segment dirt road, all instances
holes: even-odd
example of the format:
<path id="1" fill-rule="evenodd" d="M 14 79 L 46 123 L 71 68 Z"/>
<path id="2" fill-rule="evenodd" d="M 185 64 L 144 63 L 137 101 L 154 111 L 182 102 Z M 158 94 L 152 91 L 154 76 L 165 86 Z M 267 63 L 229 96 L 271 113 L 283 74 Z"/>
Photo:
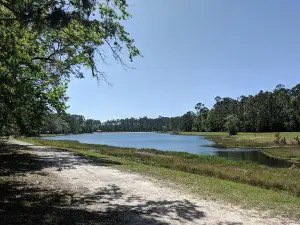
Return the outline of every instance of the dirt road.
<path id="1" fill-rule="evenodd" d="M 44 211 L 43 216 L 49 213 L 46 217 L 49 221 L 49 224 L 59 224 L 63 223 L 72 224 L 78 223 L 89 224 L 221 224 L 298 224 L 294 221 L 281 218 L 270 218 L 267 213 L 250 210 L 241 209 L 238 207 L 227 204 L 195 198 L 181 191 L 162 184 L 155 180 L 134 174 L 117 170 L 111 167 L 97 164 L 68 152 L 59 151 L 50 148 L 33 146 L 28 146 L 35 157 L 32 164 L 37 163 L 44 164 L 34 172 L 24 172 L 25 176 L 16 175 L 19 181 L 42 187 L 49 193 L 53 192 L 57 195 L 58 201 L 54 201 L 51 196 L 51 204 L 58 205 L 53 209 Z M 13 140 L 12 144 L 27 145 L 25 143 Z"/>

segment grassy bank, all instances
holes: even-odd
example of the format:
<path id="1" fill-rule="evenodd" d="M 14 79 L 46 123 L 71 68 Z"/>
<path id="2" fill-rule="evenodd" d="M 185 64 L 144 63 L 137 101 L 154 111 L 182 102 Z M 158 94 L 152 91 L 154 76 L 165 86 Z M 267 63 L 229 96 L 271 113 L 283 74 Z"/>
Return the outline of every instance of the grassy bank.
<path id="1" fill-rule="evenodd" d="M 151 176 L 163 183 L 170 181 L 175 184 L 180 189 L 182 188 L 192 194 L 204 199 L 221 201 L 246 208 L 261 210 L 265 210 L 276 216 L 284 216 L 286 217 L 300 219 L 300 198 L 291 195 L 285 192 L 278 192 L 235 182 L 220 179 L 216 178 L 173 170 L 165 168 L 157 167 L 121 160 L 122 164 L 114 166 L 122 170 L 136 172 L 147 176 Z M 119 160 L 119 158 L 113 157 L 108 157 L 113 160 Z"/>
<path id="2" fill-rule="evenodd" d="M 266 155 L 277 158 L 285 159 L 290 160 L 300 165 L 300 147 L 293 147 L 295 148 L 289 147 L 279 147 L 277 148 L 269 148 L 263 149 L 263 151 Z"/>
<path id="3" fill-rule="evenodd" d="M 201 156 L 177 152 L 167 152 L 150 149 L 139 150 L 132 148 L 123 148 L 100 145 L 86 144 L 81 144 L 76 141 L 60 141 L 46 140 L 35 138 L 27 138 L 24 141 L 39 145 L 44 145 L 74 151 L 79 151 L 90 154 L 100 154 L 108 156 L 112 156 L 151 166 L 170 169 L 178 171 L 187 172 L 192 174 L 203 175 L 246 184 L 274 190 L 286 191 L 295 196 L 300 196 L 300 173 L 298 169 L 294 168 L 285 169 L 283 168 L 266 168 L 265 166 L 243 161 L 232 161 L 217 157 L 211 156 Z"/>
<path id="4" fill-rule="evenodd" d="M 193 135 L 204 136 L 213 141 L 217 144 L 219 145 L 223 145 L 225 147 L 247 147 L 252 148 L 271 147 L 275 147 L 280 146 L 282 145 L 275 144 L 274 139 L 275 141 L 275 132 L 261 133 L 257 133 L 241 132 L 236 135 L 232 136 L 229 136 L 227 132 L 180 132 L 181 135 Z M 300 132 L 284 132 L 280 133 L 281 137 L 286 139 L 287 143 L 287 147 L 288 146 L 294 145 L 294 138 L 298 136 L 300 137 Z"/>
<path id="5" fill-rule="evenodd" d="M 292 218 L 300 218 L 300 198 L 295 196 L 285 191 L 281 191 L 267 190 L 262 188 L 240 183 L 216 178 L 216 177 L 200 175 L 196 173 L 180 171 L 176 169 L 169 169 L 157 164 L 155 155 L 168 159 L 178 154 L 173 154 L 150 150 L 144 150 L 139 153 L 134 149 L 117 148 L 105 146 L 80 144 L 74 141 L 53 141 L 30 138 L 22 140 L 35 144 L 52 146 L 57 148 L 69 150 L 73 152 L 100 162 L 102 165 L 107 163 L 107 165 L 112 166 L 118 169 L 122 170 L 135 172 L 149 176 L 153 176 L 157 180 L 166 184 L 170 181 L 180 189 L 187 191 L 204 199 L 223 201 L 247 208 L 251 208 L 267 210 L 276 215 L 281 215 Z M 238 162 L 237 165 L 236 171 L 244 170 L 245 172 L 253 169 L 252 164 L 242 163 L 244 167 L 238 166 Z M 208 165 L 216 161 L 215 157 L 200 157 L 199 160 Z M 155 160 L 151 163 L 141 160 L 139 156 L 147 156 L 151 160 Z M 191 160 L 196 159 L 191 155 L 187 154 L 186 158 Z M 217 167 L 221 164 L 226 163 L 225 161 L 220 161 L 215 167 Z M 285 179 L 292 179 L 291 175 Z M 181 158 L 182 153 L 178 153 Z M 276 169 L 272 172 L 278 172 Z M 232 164 L 228 163 L 227 167 Z M 294 179 L 295 182 L 299 182 Z"/>
<path id="6" fill-rule="evenodd" d="M 41 134 L 38 136 L 43 137 L 49 137 L 62 136 L 67 135 L 65 134 Z"/>
<path id="7" fill-rule="evenodd" d="M 285 145 L 275 144 L 275 132 L 263 133 L 245 133 L 241 132 L 234 136 L 228 136 L 228 132 L 181 132 L 180 135 L 194 135 L 203 136 L 215 143 L 213 146 L 217 147 L 226 148 L 258 148 L 263 149 L 263 152 L 269 156 L 278 158 L 287 159 L 296 162 L 300 162 L 300 146 L 295 143 L 295 139 L 298 135 L 300 138 L 300 132 L 284 132 L 280 133 L 281 138 L 285 138 L 287 143 Z"/>

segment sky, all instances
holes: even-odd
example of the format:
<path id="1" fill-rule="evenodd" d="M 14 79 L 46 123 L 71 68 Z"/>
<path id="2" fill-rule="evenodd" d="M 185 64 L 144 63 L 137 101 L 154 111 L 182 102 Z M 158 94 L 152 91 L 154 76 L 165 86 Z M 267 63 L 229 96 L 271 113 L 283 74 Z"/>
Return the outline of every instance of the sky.
<path id="1" fill-rule="evenodd" d="M 134 63 L 128 64 L 135 69 L 126 69 L 109 57 L 107 64 L 101 64 L 100 70 L 106 73 L 109 82 L 111 86 L 103 81 L 98 85 L 96 80 L 92 78 L 89 72 L 85 71 L 86 79 L 80 80 L 72 80 L 68 88 L 69 103 L 68 113 L 83 115 L 87 118 L 104 120 L 137 117 L 179 116 L 193 109 L 198 102 L 204 103 L 208 108 L 212 107 L 216 96 L 236 98 L 242 95 L 255 94 L 261 90 L 273 90 L 277 84 L 284 84 L 288 89 L 300 82 L 300 1 L 296 0 L 283 1 L 279 0 L 186 0 L 128 0 L 129 8 L 132 18 L 124 24 L 131 36 L 136 42 L 137 47 L 142 51 L 143 57 L 136 58 Z"/>

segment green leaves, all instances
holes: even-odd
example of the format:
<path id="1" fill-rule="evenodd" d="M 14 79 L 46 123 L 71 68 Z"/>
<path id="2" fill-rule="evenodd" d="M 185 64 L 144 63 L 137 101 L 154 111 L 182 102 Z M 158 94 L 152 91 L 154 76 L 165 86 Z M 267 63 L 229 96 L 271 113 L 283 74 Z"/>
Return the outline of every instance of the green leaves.
<path id="1" fill-rule="evenodd" d="M 239 128 L 238 127 L 239 120 L 237 116 L 235 115 L 230 115 L 226 117 L 226 120 L 225 127 L 229 134 L 230 135 L 236 135 L 238 131 Z"/>
<path id="2" fill-rule="evenodd" d="M 141 55 L 139 50 L 134 46 L 134 42 L 121 24 L 121 21 L 130 18 L 127 8 L 128 6 L 125 0 L 104 1 L 88 0 L 42 0 L 38 1 L 16 0 L 12 1 L 0 0 L 0 36 L 1 40 L 0 47 L 0 79 L 5 81 L 5 88 L 0 90 L 0 103 L 5 109 L 9 106 L 10 110 L 2 110 L 0 121 L 7 121 L 2 118 L 11 116 L 15 122 L 22 128 L 23 132 L 30 130 L 28 120 L 35 118 L 36 124 L 40 123 L 35 116 L 25 109 L 30 105 L 34 104 L 33 109 L 36 115 L 45 115 L 51 111 L 62 112 L 66 109 L 66 85 L 72 77 L 83 78 L 82 67 L 88 68 L 94 77 L 98 79 L 102 76 L 99 65 L 104 57 L 102 49 L 107 44 L 114 58 L 124 65 L 121 55 L 123 48 L 127 48 L 128 57 L 131 62 L 135 56 Z M 26 88 L 22 90 L 22 84 L 26 84 Z M 22 105 L 19 98 L 22 93 Z M 42 116 L 38 118 L 42 121 Z"/>

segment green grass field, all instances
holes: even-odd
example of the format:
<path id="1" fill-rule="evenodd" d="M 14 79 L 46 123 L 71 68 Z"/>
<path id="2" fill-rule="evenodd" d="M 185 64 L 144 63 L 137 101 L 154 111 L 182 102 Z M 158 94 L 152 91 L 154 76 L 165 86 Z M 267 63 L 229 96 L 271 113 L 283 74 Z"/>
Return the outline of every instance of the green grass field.
<path id="1" fill-rule="evenodd" d="M 249 207 L 259 209 L 269 210 L 277 215 L 281 215 L 300 218 L 300 172 L 294 168 L 286 169 L 266 168 L 262 166 L 250 163 L 244 162 L 231 161 L 216 157 L 198 156 L 185 153 L 165 152 L 150 149 L 140 150 L 129 148 L 120 148 L 101 145 L 97 145 L 81 144 L 75 141 L 61 141 L 45 140 L 33 138 L 21 139 L 32 144 L 43 145 L 71 151 L 75 153 L 92 159 L 101 163 L 112 162 L 106 164 L 122 170 L 136 172 L 145 175 L 154 177 L 162 182 L 166 182 L 170 181 L 181 188 L 202 198 L 228 202 L 248 208 Z"/>

